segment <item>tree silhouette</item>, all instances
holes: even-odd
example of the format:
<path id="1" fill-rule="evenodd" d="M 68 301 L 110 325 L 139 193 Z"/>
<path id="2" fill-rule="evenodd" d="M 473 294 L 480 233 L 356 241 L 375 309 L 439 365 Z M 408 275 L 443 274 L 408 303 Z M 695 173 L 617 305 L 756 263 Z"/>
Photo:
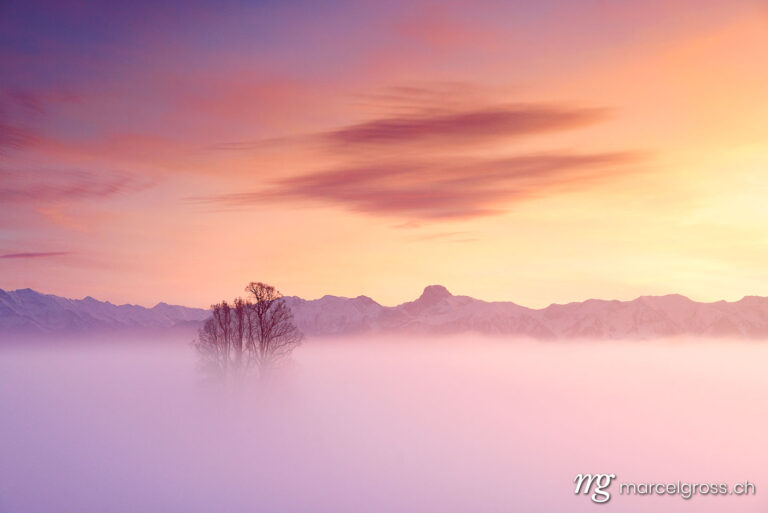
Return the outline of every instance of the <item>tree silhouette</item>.
<path id="1" fill-rule="evenodd" d="M 212 375 L 219 377 L 232 376 L 240 376 L 251 371 L 257 372 L 260 377 L 265 377 L 278 365 L 287 358 L 304 337 L 295 325 L 292 313 L 279 292 L 275 287 L 259 282 L 251 282 L 245 289 L 249 294 L 248 299 L 237 298 L 230 304 L 226 300 L 211 306 L 212 315 L 200 329 L 195 344 L 205 370 Z"/>

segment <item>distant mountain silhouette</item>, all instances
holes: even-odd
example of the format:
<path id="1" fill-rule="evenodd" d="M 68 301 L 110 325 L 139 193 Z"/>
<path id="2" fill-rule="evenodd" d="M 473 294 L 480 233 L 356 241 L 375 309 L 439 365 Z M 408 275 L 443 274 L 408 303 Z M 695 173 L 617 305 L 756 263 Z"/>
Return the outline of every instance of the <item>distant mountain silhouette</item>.
<path id="1" fill-rule="evenodd" d="M 294 297 L 286 298 L 294 313 L 299 328 L 309 335 L 341 335 L 373 333 L 450 334 L 470 332 L 541 339 L 568 339 L 585 338 L 608 339 L 641 339 L 684 335 L 693 336 L 757 338 L 768 338 L 768 298 L 750 296 L 735 302 L 698 303 L 681 295 L 645 296 L 629 301 L 593 299 L 566 304 L 554 304 L 542 309 L 531 309 L 509 302 L 488 302 L 465 296 L 453 296 L 444 286 L 432 285 L 427 287 L 418 299 L 393 307 L 382 306 L 364 295 L 353 299 L 328 296 L 310 301 Z"/>
<path id="2" fill-rule="evenodd" d="M 396 334 L 435 335 L 473 333 L 543 339 L 642 339 L 677 336 L 768 338 L 768 298 L 749 296 L 735 302 L 698 303 L 680 295 L 644 296 L 628 301 L 594 299 L 566 304 L 554 304 L 542 309 L 531 309 L 509 302 L 488 302 L 465 296 L 453 296 L 444 286 L 432 285 L 425 288 L 419 299 L 392 307 L 382 306 L 369 297 L 346 298 L 327 295 L 319 299 L 309 300 L 289 296 L 284 299 L 292 310 L 298 327 L 308 336 L 341 336 L 371 334 Z M 0 289 L 0 339 L 21 335 L 68 335 L 135 330 L 187 329 L 191 334 L 209 314 L 207 310 L 160 303 L 152 308 L 130 305 L 116 305 L 91 298 L 73 300 L 25 289 L 7 292 Z"/>
<path id="3" fill-rule="evenodd" d="M 52 295 L 43 294 L 30 289 L 21 289 L 9 292 L 0 289 L 0 338 L 10 338 L 21 335 L 29 336 L 48 335 L 74 336 L 84 334 L 113 333 L 117 331 L 127 332 L 139 330 L 166 330 L 172 328 L 196 326 L 209 315 L 206 310 L 160 303 L 151 308 L 134 305 L 115 305 L 109 302 L 99 301 L 89 296 L 83 299 L 75 300 Z"/>

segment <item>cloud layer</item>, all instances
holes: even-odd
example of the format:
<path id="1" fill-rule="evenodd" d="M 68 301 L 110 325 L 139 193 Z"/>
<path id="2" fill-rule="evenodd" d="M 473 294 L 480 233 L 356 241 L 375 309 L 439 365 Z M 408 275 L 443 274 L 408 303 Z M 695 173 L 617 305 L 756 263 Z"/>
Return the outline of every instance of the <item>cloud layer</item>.
<path id="1" fill-rule="evenodd" d="M 415 219 L 455 219 L 497 214 L 509 208 L 511 203 L 569 188 L 582 188 L 610 178 L 617 173 L 620 166 L 636 160 L 636 155 L 625 153 L 600 153 L 596 154 L 541 154 L 494 160 L 434 161 L 407 161 L 353 166 L 310 173 L 277 181 L 272 188 L 248 193 L 237 193 L 201 198 L 203 201 L 226 206 L 242 206 L 265 201 L 312 200 L 335 204 L 363 213 Z"/>
<path id="2" fill-rule="evenodd" d="M 329 142 L 339 145 L 394 145 L 431 143 L 448 144 L 470 144 L 485 140 L 491 140 L 579 127 L 587 125 L 603 119 L 606 113 L 605 109 L 585 108 L 570 108 L 557 106 L 518 105 L 514 106 L 493 106 L 455 112 L 422 114 L 378 119 L 348 126 L 328 133 L 325 137 Z"/>
<path id="3" fill-rule="evenodd" d="M 228 207 L 241 207 L 267 202 L 317 202 L 340 206 L 355 212 L 400 218 L 409 221 L 459 219 L 499 214 L 511 208 L 514 203 L 568 189 L 585 188 L 613 177 L 638 156 L 627 152 L 577 152 L 499 153 L 498 143 L 509 139 L 585 127 L 605 119 L 608 109 L 576 107 L 554 104 L 513 104 L 495 103 L 475 90 L 462 87 L 410 88 L 404 86 L 388 92 L 383 101 L 384 115 L 322 132 L 294 137 L 296 144 L 308 141 L 319 147 L 321 156 L 337 163 L 323 168 L 275 180 L 262 189 L 197 198 L 200 202 Z M 230 144 L 228 149 L 256 149 L 267 142 L 254 144 Z"/>

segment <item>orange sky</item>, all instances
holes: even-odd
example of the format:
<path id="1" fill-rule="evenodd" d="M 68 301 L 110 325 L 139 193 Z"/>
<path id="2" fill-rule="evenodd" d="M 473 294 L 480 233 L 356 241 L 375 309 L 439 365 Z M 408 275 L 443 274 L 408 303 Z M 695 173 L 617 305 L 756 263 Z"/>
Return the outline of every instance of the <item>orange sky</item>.
<path id="1" fill-rule="evenodd" d="M 536 306 L 595 297 L 626 299 L 645 294 L 681 293 L 698 300 L 737 299 L 745 295 L 768 295 L 768 82 L 768 7 L 759 1 L 705 2 L 560 2 L 414 2 L 385 5 L 335 2 L 322 12 L 298 3 L 255 7 L 246 3 L 180 5 L 155 12 L 154 2 L 139 2 L 131 12 L 85 4 L 58 14 L 55 5 L 15 4 L 0 12 L 1 76 L 10 77 L 0 88 L 0 289 L 31 287 L 47 293 L 150 305 L 160 301 L 199 306 L 239 294 L 248 280 L 268 281 L 288 294 L 306 297 L 366 294 L 387 305 L 413 299 L 426 284 L 441 283 L 455 293 Z"/>

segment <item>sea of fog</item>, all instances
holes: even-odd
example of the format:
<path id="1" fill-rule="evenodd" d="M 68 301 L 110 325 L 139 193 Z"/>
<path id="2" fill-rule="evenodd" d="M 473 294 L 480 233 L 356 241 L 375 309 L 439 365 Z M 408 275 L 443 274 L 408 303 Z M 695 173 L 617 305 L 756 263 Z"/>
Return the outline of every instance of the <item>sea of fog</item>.
<path id="1" fill-rule="evenodd" d="M 165 343 L 32 345 L 0 348 L 0 513 L 157 513 L 280 512 L 314 513 L 435 512 L 574 512 L 607 510 L 621 512 L 765 512 L 768 504 L 768 344 L 701 340 L 674 341 L 538 343 L 465 337 L 425 341 L 413 339 L 363 339 L 343 341 L 309 341 L 295 351 L 292 364 L 269 383 L 211 384 L 196 371 L 195 354 L 189 345 Z M 622 496 L 614 482 L 610 502 L 597 506 L 585 495 L 574 495 L 574 477 L 579 473 L 612 473 L 622 482 L 755 483 L 758 492 L 752 496 L 654 496 Z"/>

